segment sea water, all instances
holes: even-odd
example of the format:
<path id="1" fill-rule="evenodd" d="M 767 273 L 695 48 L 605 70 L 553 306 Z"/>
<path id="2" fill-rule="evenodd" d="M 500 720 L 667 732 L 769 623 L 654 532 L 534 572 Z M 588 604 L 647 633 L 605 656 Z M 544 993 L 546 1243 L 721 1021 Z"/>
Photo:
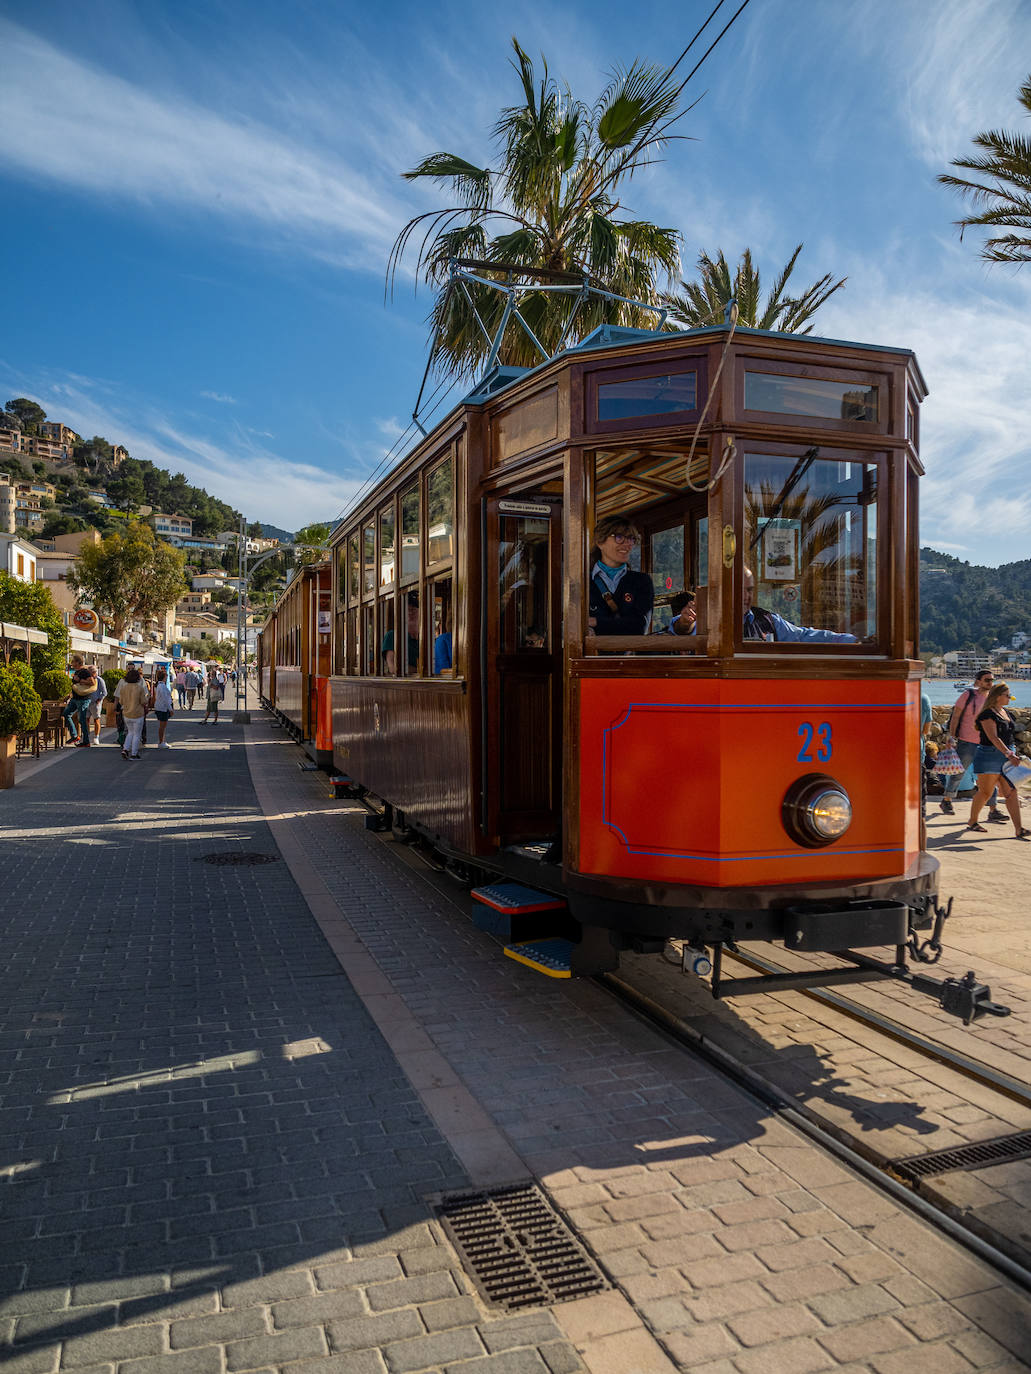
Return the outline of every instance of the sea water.
<path id="1" fill-rule="evenodd" d="M 960 694 L 956 689 L 958 683 L 954 680 L 932 679 L 923 679 L 922 688 L 933 706 L 952 706 Z M 1017 708 L 1031 708 L 1031 681 L 1018 679 L 1006 678 L 996 673 L 996 681 L 1003 680 L 1007 682 L 1013 695 L 1008 705 Z M 971 685 L 970 680 L 965 680 Z"/>

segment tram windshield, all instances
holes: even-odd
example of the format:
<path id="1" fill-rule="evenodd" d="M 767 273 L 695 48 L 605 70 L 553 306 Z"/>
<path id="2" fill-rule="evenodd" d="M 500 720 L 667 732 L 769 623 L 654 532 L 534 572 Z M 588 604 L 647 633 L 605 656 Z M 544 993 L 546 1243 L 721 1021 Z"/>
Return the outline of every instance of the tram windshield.
<path id="1" fill-rule="evenodd" d="M 854 636 L 857 641 L 874 635 L 876 627 L 877 465 L 856 460 L 858 455 L 839 453 L 827 459 L 812 448 L 800 457 L 746 452 L 744 468 L 744 559 L 754 576 L 754 601 L 790 624 Z"/>
<path id="2" fill-rule="evenodd" d="M 740 648 L 754 650 L 758 641 L 790 642 L 820 650 L 871 640 L 877 628 L 878 462 L 851 450 L 769 444 L 743 453 L 743 505 L 736 549 L 746 596 L 736 640 Z M 633 522 L 643 536 L 630 565 L 650 576 L 655 594 L 650 634 L 668 635 L 684 590 L 695 592 L 698 630 L 704 632 L 708 624 L 709 494 L 704 486 L 709 475 L 709 457 L 700 444 L 692 458 L 691 483 L 687 481 L 687 453 L 671 446 L 597 450 L 595 454 L 596 520 L 615 513 Z M 702 637 L 690 650 L 681 637 L 678 652 L 705 653 Z"/>

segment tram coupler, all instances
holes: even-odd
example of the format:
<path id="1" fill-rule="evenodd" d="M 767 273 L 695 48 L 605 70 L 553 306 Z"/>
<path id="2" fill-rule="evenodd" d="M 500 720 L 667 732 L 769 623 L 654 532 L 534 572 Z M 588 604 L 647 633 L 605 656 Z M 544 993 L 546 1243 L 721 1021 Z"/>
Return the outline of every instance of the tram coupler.
<path id="1" fill-rule="evenodd" d="M 1011 1008 L 991 1001 L 991 988 L 987 985 L 977 982 L 973 971 L 969 971 L 960 979 L 935 980 L 923 975 L 913 975 L 911 981 L 914 989 L 936 997 L 943 1010 L 949 1014 L 961 1018 L 965 1026 L 987 1015 L 1005 1017 L 1011 1015 Z"/>

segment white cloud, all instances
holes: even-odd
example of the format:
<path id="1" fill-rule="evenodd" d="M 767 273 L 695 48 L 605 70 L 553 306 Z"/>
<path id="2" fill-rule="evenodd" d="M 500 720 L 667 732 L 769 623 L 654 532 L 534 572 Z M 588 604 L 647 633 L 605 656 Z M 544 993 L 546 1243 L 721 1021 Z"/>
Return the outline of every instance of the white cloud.
<path id="1" fill-rule="evenodd" d="M 223 116 L 178 93 L 168 97 L 77 60 L 15 24 L 0 20 L 0 42 L 7 62 L 0 91 L 0 163 L 34 179 L 53 180 L 82 191 L 152 205 L 171 202 L 205 213 L 261 223 L 283 235 L 334 243 L 346 234 L 351 264 L 382 271 L 384 251 L 407 216 L 391 192 L 337 155 L 319 152 L 256 121 Z"/>
<path id="2" fill-rule="evenodd" d="M 207 390 L 201 390 L 200 395 L 218 403 L 234 405 L 237 404 L 236 399 L 230 395 Z"/>

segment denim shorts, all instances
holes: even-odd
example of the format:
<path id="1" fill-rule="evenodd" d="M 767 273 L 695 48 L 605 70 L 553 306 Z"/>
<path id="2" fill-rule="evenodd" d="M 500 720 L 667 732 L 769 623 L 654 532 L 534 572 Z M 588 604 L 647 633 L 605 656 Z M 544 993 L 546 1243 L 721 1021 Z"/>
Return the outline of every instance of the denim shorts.
<path id="1" fill-rule="evenodd" d="M 1008 756 L 992 745 L 977 745 L 973 760 L 973 770 L 976 775 L 1001 773 Z"/>

